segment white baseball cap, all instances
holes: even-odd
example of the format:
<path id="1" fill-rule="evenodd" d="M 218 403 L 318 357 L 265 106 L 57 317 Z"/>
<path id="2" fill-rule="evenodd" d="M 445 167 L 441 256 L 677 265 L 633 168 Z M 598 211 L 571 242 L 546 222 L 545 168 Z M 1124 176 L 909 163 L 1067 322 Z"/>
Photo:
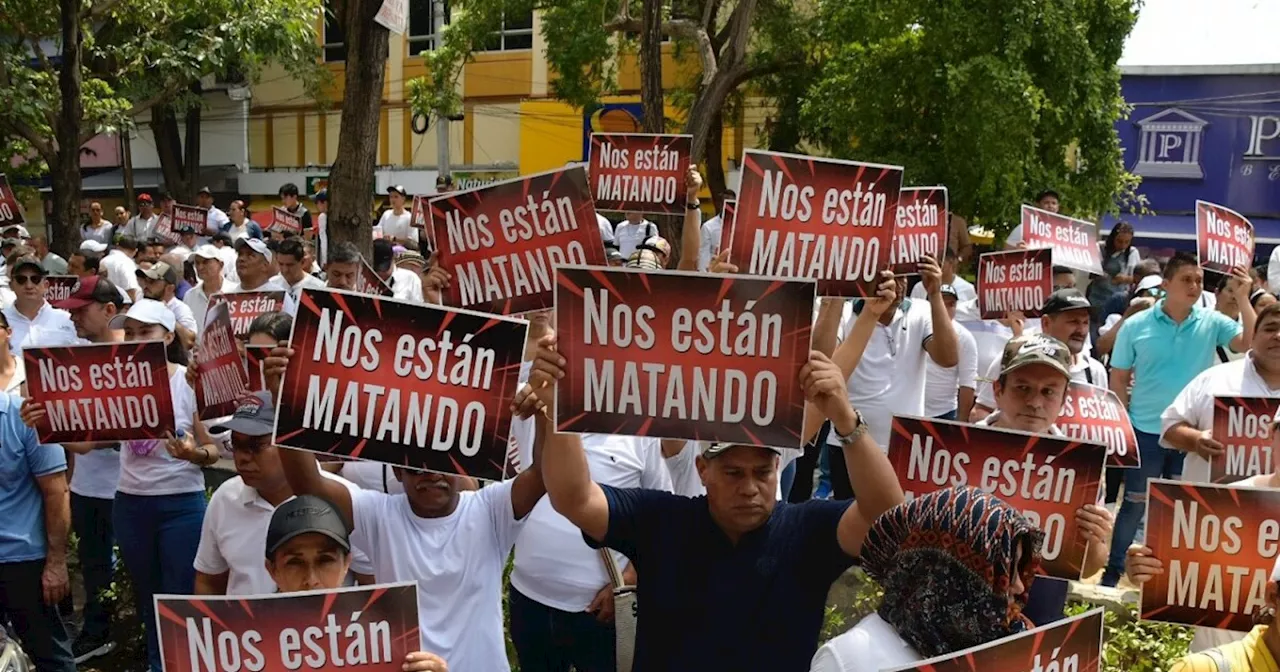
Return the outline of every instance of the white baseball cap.
<path id="1" fill-rule="evenodd" d="M 101 254 L 107 250 L 107 245 L 99 241 L 90 239 L 83 241 L 79 249 L 83 253 Z"/>
<path id="2" fill-rule="evenodd" d="M 218 248 L 206 243 L 195 248 L 192 253 L 192 257 L 221 261 L 221 258 L 218 254 Z"/>
<path id="3" fill-rule="evenodd" d="M 144 298 L 139 300 L 132 305 L 126 313 L 116 315 L 111 321 L 110 328 L 116 330 L 123 329 L 126 319 L 130 319 L 147 324 L 158 324 L 170 332 L 174 331 L 176 322 L 174 314 L 169 308 L 159 301 Z"/>
<path id="4" fill-rule="evenodd" d="M 234 244 L 234 248 L 237 252 L 243 247 L 247 246 L 256 253 L 265 257 L 268 262 L 273 262 L 273 254 L 267 245 L 263 240 L 256 238 L 238 238 Z"/>
<path id="5" fill-rule="evenodd" d="M 1150 275 L 1146 276 L 1140 280 L 1134 293 L 1145 291 L 1161 287 L 1163 280 L 1162 276 L 1158 275 Z"/>

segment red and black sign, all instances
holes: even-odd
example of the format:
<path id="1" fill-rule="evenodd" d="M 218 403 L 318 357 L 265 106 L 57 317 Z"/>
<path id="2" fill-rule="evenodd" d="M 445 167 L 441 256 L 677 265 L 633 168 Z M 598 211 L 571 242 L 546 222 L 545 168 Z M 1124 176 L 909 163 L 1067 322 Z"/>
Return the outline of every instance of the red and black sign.
<path id="1" fill-rule="evenodd" d="M 720 245 L 717 251 L 717 255 L 721 250 L 732 249 L 732 242 L 735 230 L 737 201 L 734 199 L 725 199 L 722 204 Z"/>
<path id="2" fill-rule="evenodd" d="M 25 217 L 21 206 L 5 175 L 0 174 L 0 227 L 4 227 L 25 224 Z"/>
<path id="3" fill-rule="evenodd" d="M 195 389 L 200 418 L 205 420 L 233 415 L 240 401 L 248 394 L 248 378 L 243 361 L 238 351 L 227 303 L 223 302 L 214 305 L 208 310 L 205 326 L 200 335 L 200 346 L 195 353 L 198 373 L 198 384 Z"/>
<path id="4" fill-rule="evenodd" d="M 416 583 L 404 583 L 252 596 L 217 596 L 155 595 L 156 624 L 164 672 L 199 672 L 237 670 L 265 672 L 294 672 L 298 670 L 345 670 L 351 672 L 400 672 L 408 654 L 420 649 Z"/>
<path id="5" fill-rule="evenodd" d="M 819 296 L 867 296 L 873 293 L 879 271 L 888 268 L 902 180 L 902 167 L 749 150 L 744 154 L 734 235 L 730 256 L 742 273 L 771 277 L 817 280 Z"/>
<path id="6" fill-rule="evenodd" d="M 1060 415 L 1055 424 L 1067 437 L 1080 441 L 1107 445 L 1107 467 L 1132 468 L 1140 466 L 1140 457 L 1136 436 L 1127 411 L 1113 391 L 1105 388 L 1072 381 L 1069 385 Z"/>
<path id="7" fill-rule="evenodd" d="M 154 234 L 170 244 L 176 245 L 181 243 L 181 236 L 174 230 L 172 208 L 163 212 L 159 213 L 154 231 Z"/>
<path id="8" fill-rule="evenodd" d="M 201 234 L 206 230 L 208 218 L 208 208 L 178 204 L 174 204 L 173 209 L 171 229 L 173 233 L 180 234 L 192 233 Z"/>
<path id="9" fill-rule="evenodd" d="M 1098 502 L 1106 450 L 1103 445 L 948 421 L 895 416 L 887 454 L 908 498 L 959 485 L 976 487 L 994 495 L 1016 509 L 1044 533 L 1041 572 L 1051 577 L 1080 580 L 1087 543 L 1079 534 L 1074 516 L 1081 507 Z"/>
<path id="10" fill-rule="evenodd" d="M 360 293 L 369 295 L 389 297 L 393 296 L 393 290 L 381 279 L 370 265 L 366 261 L 361 264 L 360 271 L 356 278 L 356 291 Z"/>
<path id="11" fill-rule="evenodd" d="M 1154 479 L 1148 482 L 1145 543 L 1162 563 L 1164 571 L 1147 581 L 1142 588 L 1141 619 L 1248 632 L 1252 627 L 1254 610 L 1266 607 L 1265 598 L 1280 541 L 1280 490 L 1191 483 Z"/>
<path id="12" fill-rule="evenodd" d="M 164 343 L 160 341 L 143 342 L 79 345 L 24 349 L 23 354 L 27 375 L 27 385 L 33 402 L 44 405 L 47 415 L 36 429 L 42 443 L 78 443 L 161 439 L 176 429 Z"/>
<path id="13" fill-rule="evenodd" d="M 884 672 L 1100 672 L 1102 664 L 1104 609 L 1098 608 L 1077 616 L 1056 621 L 1054 623 L 975 647 L 906 666 L 893 668 Z"/>
<path id="14" fill-rule="evenodd" d="M 1234 267 L 1248 268 L 1253 265 L 1255 241 L 1255 230 L 1249 219 L 1231 209 L 1209 202 L 1196 200 L 1196 213 L 1197 249 L 1200 263 L 1204 270 L 1228 275 Z"/>
<path id="15" fill-rule="evenodd" d="M 428 199 L 420 195 L 414 195 L 411 210 L 411 226 L 425 231 L 429 230 L 429 220 Z"/>
<path id="16" fill-rule="evenodd" d="M 800 449 L 805 397 L 797 374 L 808 359 L 815 286 L 813 282 L 690 273 L 563 267 L 558 269 L 555 312 L 559 351 L 573 366 L 558 384 L 556 409 L 559 431 L 586 432 L 732 443 Z"/>
<path id="17" fill-rule="evenodd" d="M 512 417 L 509 407 L 516 392 L 528 324 L 523 321 L 455 309 L 418 305 L 357 293 L 306 289 L 301 294 L 291 340 L 294 355 L 280 389 L 275 441 L 278 445 L 341 456 L 357 457 L 394 465 L 499 480 L 503 477 L 506 448 Z"/>
<path id="18" fill-rule="evenodd" d="M 988 253 L 980 255 L 978 267 L 978 306 L 981 319 L 1001 319 L 1011 312 L 1021 312 L 1026 317 L 1040 316 L 1043 305 L 1053 290 L 1053 250 L 1042 248 Z"/>
<path id="19" fill-rule="evenodd" d="M 1210 481 L 1214 483 L 1232 483 L 1273 470 L 1272 439 L 1272 421 L 1280 405 L 1280 399 L 1274 398 L 1240 397 L 1215 397 L 1214 402 L 1212 435 L 1214 439 L 1225 446 L 1225 453 L 1210 460 Z"/>
<path id="20" fill-rule="evenodd" d="M 270 356 L 274 346 L 245 345 L 244 350 L 244 366 L 248 374 L 248 393 L 266 390 L 264 367 L 266 358 Z"/>
<path id="21" fill-rule="evenodd" d="M 444 300 L 450 305 L 504 315 L 511 315 L 549 308 L 553 304 L 555 267 L 562 265 L 605 265 L 604 247 L 586 176 L 580 165 L 509 180 L 467 191 L 449 193 L 429 201 L 437 263 L 453 275 Z"/>
<path id="22" fill-rule="evenodd" d="M 73 294 L 80 281 L 80 277 L 73 275 L 51 275 L 44 277 L 48 284 L 45 296 L 45 300 L 50 303 L 66 300 Z"/>
<path id="23" fill-rule="evenodd" d="M 225 302 L 228 307 L 232 328 L 237 338 L 246 338 L 252 321 L 263 314 L 283 311 L 285 291 L 259 291 L 224 293 L 215 294 L 210 297 L 210 303 L 206 317 L 207 321 L 215 305 Z"/>
<path id="24" fill-rule="evenodd" d="M 922 257 L 930 256 L 941 266 L 948 239 L 948 193 L 945 186 L 902 188 L 895 221 L 895 232 L 892 241 L 890 258 L 895 275 L 918 275 L 918 265 Z"/>
<path id="25" fill-rule="evenodd" d="M 1101 253 L 1098 241 L 1098 226 L 1094 223 L 1043 210 L 1024 204 L 1021 209 L 1021 221 L 1026 248 L 1047 248 L 1053 250 L 1053 264 L 1067 267 L 1096 275 L 1103 275 Z"/>
<path id="26" fill-rule="evenodd" d="M 272 220 L 267 232 L 272 232 L 300 234 L 302 230 L 302 220 L 299 214 L 293 213 L 282 207 L 278 206 L 274 206 L 272 210 Z"/>
<path id="27" fill-rule="evenodd" d="M 593 133 L 590 137 L 589 173 L 597 210 L 665 214 L 683 214 L 686 204 L 685 174 L 690 164 L 692 135 Z"/>

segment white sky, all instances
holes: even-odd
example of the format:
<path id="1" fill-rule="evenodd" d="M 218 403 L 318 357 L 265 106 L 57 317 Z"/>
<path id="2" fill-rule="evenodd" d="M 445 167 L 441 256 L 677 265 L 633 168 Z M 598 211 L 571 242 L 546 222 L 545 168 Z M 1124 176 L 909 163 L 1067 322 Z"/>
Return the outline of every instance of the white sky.
<path id="1" fill-rule="evenodd" d="M 1128 38 L 1120 62 L 1122 66 L 1280 64 L 1280 0 L 1146 0 L 1135 26 Z"/>

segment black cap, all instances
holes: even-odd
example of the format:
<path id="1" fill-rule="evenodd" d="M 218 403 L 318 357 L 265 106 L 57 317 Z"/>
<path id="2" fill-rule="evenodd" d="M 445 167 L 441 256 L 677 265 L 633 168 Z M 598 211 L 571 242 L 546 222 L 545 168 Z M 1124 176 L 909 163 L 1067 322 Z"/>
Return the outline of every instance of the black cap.
<path id="1" fill-rule="evenodd" d="M 397 193 L 403 196 L 407 196 L 408 195 L 405 187 L 401 185 L 392 185 L 387 188 L 387 194 Z"/>
<path id="2" fill-rule="evenodd" d="M 301 534 L 314 533 L 322 534 L 336 542 L 346 551 L 350 550 L 348 528 L 336 508 L 325 499 L 311 495 L 301 495 L 282 504 L 275 510 L 269 524 L 266 540 L 266 557 L 270 559 L 282 545 Z"/>
<path id="3" fill-rule="evenodd" d="M 24 267 L 28 266 L 33 267 L 38 271 L 39 275 L 43 276 L 48 275 L 39 259 L 33 255 L 24 255 L 13 260 L 11 273 L 15 273 Z"/>
<path id="4" fill-rule="evenodd" d="M 200 189 L 196 194 L 203 195 L 212 195 L 212 192 L 209 187 L 205 186 Z"/>
<path id="5" fill-rule="evenodd" d="M 1042 307 L 1042 314 L 1050 315 L 1072 310 L 1092 308 L 1089 302 L 1082 292 L 1073 288 L 1064 288 L 1056 291 L 1051 294 Z"/>
<path id="6" fill-rule="evenodd" d="M 394 251 L 392 243 L 385 239 L 378 239 L 373 241 L 373 261 L 372 265 L 375 271 L 381 272 L 390 268 L 394 260 Z"/>

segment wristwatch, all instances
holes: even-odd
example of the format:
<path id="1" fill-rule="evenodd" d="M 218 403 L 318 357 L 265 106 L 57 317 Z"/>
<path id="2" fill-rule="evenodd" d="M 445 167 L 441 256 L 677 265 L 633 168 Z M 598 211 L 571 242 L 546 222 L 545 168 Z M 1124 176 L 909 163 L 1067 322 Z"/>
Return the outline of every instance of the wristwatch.
<path id="1" fill-rule="evenodd" d="M 700 208 L 700 199 L 694 199 L 693 201 L 685 203 L 688 210 L 696 210 Z"/>
<path id="2" fill-rule="evenodd" d="M 844 435 L 840 434 L 833 424 L 832 431 L 839 442 L 842 448 L 851 446 L 855 442 L 868 431 L 868 427 L 864 421 L 860 412 L 854 408 L 855 425 L 848 435 Z"/>

